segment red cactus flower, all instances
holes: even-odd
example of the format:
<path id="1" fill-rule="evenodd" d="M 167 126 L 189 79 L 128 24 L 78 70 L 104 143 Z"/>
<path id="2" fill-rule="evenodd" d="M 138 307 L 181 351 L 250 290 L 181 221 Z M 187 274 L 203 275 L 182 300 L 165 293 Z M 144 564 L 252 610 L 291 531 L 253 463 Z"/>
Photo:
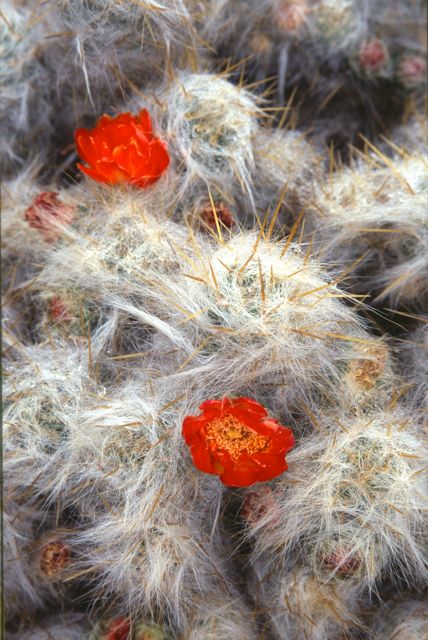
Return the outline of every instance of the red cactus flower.
<path id="1" fill-rule="evenodd" d="M 54 541 L 50 541 L 43 546 L 40 557 L 40 569 L 43 574 L 49 577 L 51 577 L 60 572 L 63 567 L 68 564 L 70 557 L 70 552 L 69 547 L 65 545 L 62 541 L 58 540 Z"/>
<path id="2" fill-rule="evenodd" d="M 79 169 L 94 180 L 108 184 L 129 183 L 141 188 L 147 187 L 158 180 L 168 167 L 170 160 L 166 143 L 153 135 L 151 119 L 147 110 L 142 109 L 137 117 L 129 113 L 123 113 L 113 118 L 107 115 L 103 115 L 92 130 L 82 128 L 75 130 L 75 140 L 78 152 L 81 157 L 89 166 L 78 164 Z"/>
<path id="3" fill-rule="evenodd" d="M 427 71 L 426 62 L 424 58 L 420 56 L 407 56 L 402 59 L 399 65 L 398 74 L 400 79 L 403 84 L 411 88 L 423 84 L 426 80 Z"/>
<path id="4" fill-rule="evenodd" d="M 389 58 L 387 49 L 385 45 L 381 40 L 373 38 L 362 44 L 358 56 L 360 65 L 367 73 L 375 73 L 381 71 L 386 65 Z"/>
<path id="5" fill-rule="evenodd" d="M 74 218 L 73 213 L 75 208 L 62 202 L 58 197 L 58 192 L 43 192 L 36 196 L 30 207 L 29 206 L 23 215 L 31 227 L 38 230 L 48 242 L 52 242 L 58 239 L 61 234 L 61 227 L 70 224 Z"/>
<path id="6" fill-rule="evenodd" d="M 231 212 L 223 203 L 219 203 L 219 204 L 215 206 L 215 210 L 219 223 L 230 229 L 236 224 Z M 207 204 L 204 208 L 201 214 L 201 218 L 205 224 L 214 229 L 216 229 L 216 223 L 215 216 L 213 208 L 211 204 Z"/>
<path id="7" fill-rule="evenodd" d="M 242 398 L 225 398 L 221 400 L 208 400 L 200 404 L 201 416 L 188 416 L 184 419 L 182 431 L 183 436 L 190 449 L 195 466 L 201 471 L 219 476 L 222 483 L 228 486 L 248 486 L 256 482 L 272 480 L 287 469 L 285 454 L 294 446 L 294 437 L 290 429 L 279 424 L 275 419 L 269 418 L 266 409 L 254 400 Z"/>
<path id="8" fill-rule="evenodd" d="M 130 623 L 129 619 L 123 617 L 119 617 L 112 620 L 109 625 L 107 630 L 103 637 L 103 640 L 127 640 L 130 636 Z"/>

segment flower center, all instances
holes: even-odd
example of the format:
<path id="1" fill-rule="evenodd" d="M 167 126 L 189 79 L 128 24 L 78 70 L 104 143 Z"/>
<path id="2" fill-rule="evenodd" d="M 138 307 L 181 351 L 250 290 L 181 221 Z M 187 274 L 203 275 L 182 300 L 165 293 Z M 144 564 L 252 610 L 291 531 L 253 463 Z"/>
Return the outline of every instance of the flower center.
<path id="1" fill-rule="evenodd" d="M 216 448 L 225 450 L 234 459 L 238 458 L 242 453 L 246 453 L 250 455 L 265 450 L 270 441 L 270 438 L 256 433 L 233 416 L 227 414 L 219 418 L 215 419 L 206 425 L 206 434 L 207 440 L 212 442 Z"/>

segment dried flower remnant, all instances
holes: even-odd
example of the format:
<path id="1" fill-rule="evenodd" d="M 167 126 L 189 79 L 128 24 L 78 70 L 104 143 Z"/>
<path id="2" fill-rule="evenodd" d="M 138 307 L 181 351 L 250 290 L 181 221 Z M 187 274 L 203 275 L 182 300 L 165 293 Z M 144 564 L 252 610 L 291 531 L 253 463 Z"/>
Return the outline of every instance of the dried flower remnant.
<path id="1" fill-rule="evenodd" d="M 170 160 L 166 143 L 153 135 L 151 119 L 147 110 L 142 109 L 137 117 L 129 113 L 123 113 L 113 118 L 107 115 L 103 115 L 91 131 L 83 128 L 75 130 L 75 140 L 78 152 L 81 157 L 89 166 L 77 165 L 80 170 L 96 181 L 108 184 L 128 183 L 141 188 L 148 187 L 159 179 L 169 166 Z"/>
<path id="2" fill-rule="evenodd" d="M 398 76 L 403 85 L 409 88 L 414 88 L 426 82 L 427 76 L 426 60 L 420 56 L 405 56 L 400 62 L 398 68 Z"/>
<path id="3" fill-rule="evenodd" d="M 215 206 L 215 212 L 211 204 L 205 206 L 201 214 L 201 220 L 209 227 L 215 230 L 217 229 L 217 221 L 223 227 L 230 229 L 235 226 L 236 223 L 231 212 L 222 202 Z"/>
<path id="4" fill-rule="evenodd" d="M 334 571 L 334 572 L 344 576 L 354 574 L 361 565 L 361 558 L 355 553 L 348 549 L 339 548 L 335 550 L 332 550 L 321 558 L 321 563 L 323 568 L 330 571 Z"/>
<path id="5" fill-rule="evenodd" d="M 363 43 L 359 51 L 358 58 L 360 66 L 367 74 L 375 74 L 381 71 L 386 67 L 389 60 L 389 57 L 387 49 L 384 43 L 378 39 L 371 39 L 364 43 Z"/>
<path id="6" fill-rule="evenodd" d="M 272 42 L 265 34 L 261 33 L 255 33 L 250 40 L 249 44 L 250 50 L 259 55 L 264 56 L 270 56 L 273 46 Z"/>
<path id="7" fill-rule="evenodd" d="M 57 295 L 55 295 L 50 299 L 48 307 L 48 311 L 50 316 L 52 320 L 55 324 L 62 324 L 70 322 L 73 319 L 68 306 L 64 299 Z"/>
<path id="8" fill-rule="evenodd" d="M 225 486 L 248 486 L 256 482 L 271 480 L 285 471 L 288 467 L 284 455 L 294 446 L 294 437 L 290 429 L 279 424 L 275 419 L 269 418 L 266 409 L 254 400 L 242 398 L 224 398 L 220 400 L 208 400 L 200 404 L 201 416 L 187 416 L 183 423 L 183 436 L 190 449 L 195 466 L 206 473 L 218 475 Z"/>
<path id="9" fill-rule="evenodd" d="M 275 18 L 278 27 L 285 32 L 294 32 L 298 31 L 305 21 L 309 9 L 305 0 L 296 0 L 291 2 L 287 1 L 282 2 L 276 11 Z"/>
<path id="10" fill-rule="evenodd" d="M 66 204 L 59 199 L 58 192 L 42 192 L 36 196 L 33 202 L 25 211 L 24 216 L 30 227 L 39 231 L 47 242 L 52 242 L 58 239 L 61 234 L 61 226 L 65 226 L 71 223 L 74 217 L 74 207 Z"/>
<path id="11" fill-rule="evenodd" d="M 128 640 L 130 637 L 130 622 L 128 618 L 122 617 L 118 617 L 111 620 L 106 631 L 102 636 L 102 640 Z"/>
<path id="12" fill-rule="evenodd" d="M 379 378 L 384 372 L 387 360 L 387 349 L 385 345 L 380 344 L 378 345 L 371 345 L 362 347 L 359 354 L 361 356 L 351 361 L 348 374 L 352 382 L 357 385 L 360 389 L 367 391 L 373 388 Z"/>
<path id="13" fill-rule="evenodd" d="M 70 552 L 69 547 L 59 540 L 49 542 L 43 546 L 40 558 L 40 569 L 43 574 L 48 577 L 52 577 L 58 573 L 69 563 L 70 557 Z"/>
<path id="14" fill-rule="evenodd" d="M 263 485 L 256 491 L 252 491 L 246 494 L 241 507 L 240 514 L 248 525 L 255 525 L 269 513 L 270 518 L 278 509 L 278 504 L 272 490 L 269 486 Z"/>

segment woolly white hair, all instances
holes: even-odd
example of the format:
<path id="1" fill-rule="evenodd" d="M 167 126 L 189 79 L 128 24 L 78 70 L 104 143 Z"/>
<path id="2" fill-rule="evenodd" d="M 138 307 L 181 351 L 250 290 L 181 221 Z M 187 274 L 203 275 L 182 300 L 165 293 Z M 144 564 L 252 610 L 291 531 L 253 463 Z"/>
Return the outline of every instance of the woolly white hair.
<path id="1" fill-rule="evenodd" d="M 373 135 L 398 120 L 405 107 L 405 94 L 400 73 L 400 61 L 407 55 L 419 55 L 422 62 L 426 45 L 424 37 L 426 21 L 426 10 L 418 0 L 409 3 L 359 0 L 262 0 L 255 2 L 240 0 L 212 0 L 205 25 L 206 37 L 221 58 L 226 58 L 228 67 L 236 68 L 236 76 L 243 75 L 270 94 L 269 81 L 276 77 L 278 102 L 283 105 L 285 97 L 287 112 L 291 103 L 297 108 L 286 116 L 292 121 L 310 128 L 312 137 L 339 146 L 347 156 L 349 143 L 358 144 L 361 130 Z M 375 77 L 362 66 L 359 55 L 366 43 L 380 38 L 385 47 L 386 55 L 385 67 Z M 419 80 L 419 92 L 423 100 L 423 81 Z M 398 107 L 391 110 L 391 102 Z"/>
<path id="2" fill-rule="evenodd" d="M 292 45 L 307 49 L 306 65 L 302 65 L 301 74 L 306 75 L 311 67 L 310 58 L 317 53 L 325 58 L 329 56 L 337 55 L 361 41 L 367 30 L 367 2 L 355 3 L 350 0 L 320 0 L 311 3 L 301 0 L 288 3 L 281 0 L 266 0 L 248 3 L 238 0 L 213 0 L 211 14 L 206 26 L 208 36 L 220 50 L 224 47 L 237 58 L 244 57 L 251 53 L 261 54 L 261 63 L 267 48 L 272 56 L 278 56 L 278 70 L 280 74 L 285 74 L 287 67 L 288 50 Z M 260 50 L 262 35 L 266 40 L 265 46 Z M 264 76 L 268 75 L 264 67 Z M 292 51 L 297 58 L 297 53 Z"/>
<path id="3" fill-rule="evenodd" d="M 223 489 L 217 478 L 206 476 L 195 471 L 181 436 L 181 426 L 184 415 L 195 409 L 194 403 L 183 403 L 170 395 L 173 389 L 169 384 L 169 395 L 156 395 L 156 382 L 145 383 L 135 377 L 117 390 L 101 397 L 83 411 L 70 429 L 68 437 L 60 448 L 64 461 L 51 493 L 51 500 L 68 502 L 78 514 L 81 524 L 69 538 L 76 575 L 85 575 L 96 602 L 107 596 L 127 614 L 159 614 L 177 629 L 187 626 L 196 609 L 201 609 L 216 594 L 224 593 L 225 602 L 229 596 L 237 597 L 225 560 L 216 525 Z"/>
<path id="4" fill-rule="evenodd" d="M 322 178 L 324 171 L 324 161 L 320 152 L 306 140 L 305 136 L 300 131 L 277 130 L 263 127 L 258 130 L 254 137 L 253 143 L 255 158 L 255 167 L 253 177 L 253 189 L 258 217 L 263 219 L 269 207 L 271 211 L 268 221 L 276 214 L 278 223 L 282 223 L 290 231 L 295 220 L 311 199 L 315 181 Z M 240 212 L 239 219 L 245 219 L 251 209 L 247 206 L 246 210 Z M 280 200 L 282 206 L 280 212 L 276 212 Z M 253 220 L 254 215 L 249 218 Z"/>
<path id="5" fill-rule="evenodd" d="M 14 180 L 5 181 L 2 187 L 2 225 L 3 229 L 2 240 L 2 292 L 4 309 L 3 322 L 4 332 L 3 337 L 6 342 L 12 343 L 15 335 L 19 341 L 26 343 L 34 341 L 36 330 L 38 311 L 36 297 L 34 293 L 41 270 L 51 252 L 52 246 L 43 236 L 39 229 L 33 228 L 25 218 L 25 212 L 39 195 L 56 193 L 53 186 L 51 191 L 43 191 L 33 179 L 33 170 L 31 166 L 25 171 L 20 172 Z M 64 229 L 64 223 L 53 217 L 45 224 L 51 233 L 61 235 Z M 66 190 L 60 190 L 60 205 L 68 209 L 72 209 L 71 198 Z"/>
<path id="6" fill-rule="evenodd" d="M 419 313 L 428 298 L 425 280 L 427 270 L 426 161 L 415 95 L 403 92 L 400 78 L 389 78 L 404 52 L 421 55 L 411 29 L 422 13 L 416 2 L 305 0 L 246 2 L 239 0 L 66 0 L 38 2 L 5 0 L 5 38 L 3 141 L 6 175 L 3 204 L 4 377 L 5 595 L 11 638 L 104 639 L 114 619 L 129 619 L 131 640 L 254 640 L 268 634 L 276 638 L 322 640 L 363 633 L 362 620 L 378 635 L 403 632 L 403 616 L 384 628 L 371 624 L 379 609 L 366 612 L 371 592 L 388 599 L 396 587 L 419 586 L 426 580 L 423 422 L 426 388 L 421 357 L 422 329 L 403 338 L 397 368 L 390 352 L 392 338 L 371 336 L 352 293 L 373 293 L 389 305 L 414 306 Z M 182 436 L 182 423 L 206 399 L 240 395 L 256 399 L 275 418 L 294 429 L 298 446 L 287 457 L 290 470 L 273 481 L 244 489 L 227 490 L 217 477 L 197 470 Z M 69 146 L 75 126 L 91 126 L 99 115 L 141 109 L 148 107 L 155 135 L 167 143 L 171 162 L 158 181 L 147 188 L 99 184 L 84 175 L 78 185 L 46 184 L 47 176 L 71 182 L 75 152 Z M 383 101 L 408 104 L 401 129 L 386 133 L 384 145 L 344 168 L 330 156 L 330 169 L 313 140 L 377 129 L 376 102 L 386 82 L 391 82 Z M 381 80 L 357 68 L 360 46 L 375 34 L 391 51 Z M 267 102 L 274 93 L 267 76 L 278 73 L 278 95 L 291 98 L 285 108 Z M 256 54 L 238 67 L 232 59 L 221 72 L 214 55 L 239 57 Z M 410 631 L 423 634 L 418 606 L 404 605 L 415 621 Z M 402 407 L 397 404 L 402 380 L 413 384 Z M 296 131 L 305 118 L 311 130 Z M 237 515 L 247 524 L 237 528 Z"/>
<path id="7" fill-rule="evenodd" d="M 425 412 L 428 407 L 428 360 L 427 356 L 428 344 L 428 319 L 424 318 L 427 324 L 421 326 L 415 330 L 408 334 L 400 352 L 401 361 L 404 366 L 405 378 L 411 385 L 407 397 L 414 411 L 420 411 L 422 420 L 426 419 Z"/>
<path id="8" fill-rule="evenodd" d="M 151 318 L 136 306 L 116 297 L 111 303 L 129 315 L 147 321 L 159 332 L 154 336 L 153 350 L 172 351 L 170 358 L 156 362 L 157 370 L 167 374 L 187 390 L 191 389 L 195 402 L 201 402 L 209 393 L 211 397 L 241 393 L 272 403 L 277 396 L 277 409 L 286 411 L 303 403 L 313 405 L 324 395 L 331 397 L 343 376 L 339 365 L 347 360 L 353 340 L 368 339 L 354 311 L 340 302 L 341 293 L 333 279 L 325 275 L 318 263 L 304 256 L 296 245 L 265 240 L 253 233 L 242 233 L 218 247 L 202 243 L 185 265 L 186 271 L 174 277 L 164 278 L 158 287 L 146 288 L 144 298 L 146 307 L 153 309 Z"/>
<path id="9" fill-rule="evenodd" d="M 257 118 L 259 111 L 254 98 L 248 91 L 232 84 L 224 77 L 214 74 L 181 72 L 172 82 L 168 82 L 157 90 L 157 100 L 162 104 L 161 122 L 178 171 L 181 167 L 180 194 L 181 198 L 195 190 L 203 190 L 206 197 L 208 186 L 215 195 L 220 194 L 226 189 L 226 202 L 230 191 L 229 181 L 245 193 L 251 193 L 251 173 L 254 166 L 254 154 L 252 144 L 252 137 L 257 129 Z"/>
<path id="10" fill-rule="evenodd" d="M 196 38 L 189 12 L 189 4 L 181 0 L 147 0 L 143 2 L 107 0 L 48 0 L 41 15 L 32 4 L 16 8 L 11 0 L 6 0 L 6 16 L 5 39 L 8 64 L 4 66 L 4 79 L 6 98 L 3 127 L 5 151 L 10 165 L 14 160 L 20 162 L 31 153 L 49 161 L 43 168 L 44 173 L 61 173 L 75 154 L 59 153 L 58 144 L 65 148 L 72 142 L 73 131 L 76 127 L 90 124 L 94 117 L 115 105 L 123 104 L 123 98 L 151 79 L 163 77 L 172 64 L 180 65 L 180 57 L 185 61 L 194 54 Z"/>
<path id="11" fill-rule="evenodd" d="M 44 66 L 37 50 L 41 30 L 40 25 L 31 24 L 30 8 L 19 6 L 11 0 L 6 0 L 2 5 L 3 17 L 0 24 L 0 38 L 2 45 L 2 63 L 0 75 L 0 84 L 3 96 L 0 112 L 1 138 L 0 147 L 2 158 L 1 164 L 3 173 L 11 173 L 36 157 L 38 152 L 41 156 L 51 140 L 51 121 L 54 111 L 49 73 Z"/>
<path id="12" fill-rule="evenodd" d="M 279 640 L 300 640 L 304 638 L 308 640 L 339 640 L 352 631 L 358 631 L 363 627 L 358 615 L 360 591 L 356 585 L 346 584 L 328 584 L 311 573 L 309 568 L 298 564 L 292 557 L 281 559 L 274 569 L 268 557 L 252 564 L 254 574 L 252 588 L 253 595 L 257 609 L 261 612 L 272 626 L 274 637 Z"/>
<path id="13" fill-rule="evenodd" d="M 62 475 L 63 461 L 61 454 L 61 442 L 66 436 L 69 425 L 74 421 L 78 406 L 85 399 L 85 390 L 93 391 L 94 387 L 87 375 L 87 358 L 73 346 L 64 344 L 29 346 L 15 344 L 4 363 L 5 379 L 3 390 L 4 406 L 3 410 L 4 428 L 3 433 L 5 488 L 5 512 L 11 519 L 10 550 L 10 562 L 6 568 L 9 595 L 6 604 L 7 613 L 9 617 L 18 611 L 22 614 L 30 613 L 37 607 L 46 607 L 64 594 L 64 589 L 58 587 L 58 581 L 40 573 L 40 553 L 45 542 L 64 537 L 64 532 L 55 531 L 62 524 L 62 498 L 54 505 L 49 498 L 52 487 Z"/>
<path id="14" fill-rule="evenodd" d="M 371 588 L 375 588 L 375 581 L 388 573 L 393 578 L 402 577 L 410 583 L 419 583 L 427 580 L 427 571 L 422 548 L 427 494 L 427 481 L 422 471 L 426 455 L 422 439 L 412 422 L 412 415 L 401 409 L 391 412 L 379 413 L 363 417 L 330 416 L 318 425 L 323 435 L 316 435 L 303 441 L 288 457 L 290 469 L 274 486 L 275 506 L 251 528 L 255 541 L 255 554 L 285 554 L 298 545 L 305 563 L 325 582 L 342 580 Z"/>
<path id="15" fill-rule="evenodd" d="M 64 613 L 62 614 L 46 617 L 38 622 L 33 623 L 29 628 L 23 625 L 19 631 L 15 632 L 8 632 L 6 636 L 8 640 L 80 640 L 88 636 L 91 626 L 86 616 L 80 613 Z"/>
<path id="16" fill-rule="evenodd" d="M 394 128 L 390 137 L 386 139 L 385 144 L 381 146 L 382 151 L 391 154 L 391 149 L 398 147 L 409 154 L 416 153 L 422 155 L 426 153 L 427 145 L 428 124 L 422 113 L 416 112 L 408 121 Z"/>
<path id="17" fill-rule="evenodd" d="M 50 519 L 45 512 L 33 504 L 24 504 L 11 500 L 6 497 L 3 514 L 4 583 L 5 589 L 3 594 L 5 618 L 9 619 L 19 615 L 30 615 L 43 606 L 47 601 L 51 604 L 56 602 L 58 597 L 57 590 L 35 573 L 31 554 L 31 546 L 38 531 L 43 525 L 44 521 Z"/>
<path id="18" fill-rule="evenodd" d="M 95 107 L 101 98 L 104 103 L 120 91 L 124 95 L 129 89 L 129 82 L 138 84 L 158 73 L 161 78 L 171 61 L 171 55 L 176 63 L 185 47 L 194 46 L 194 33 L 188 9 L 191 4 L 178 0 L 150 0 L 140 3 L 129 0 L 119 3 L 114 0 L 62 0 L 58 2 L 50 2 L 49 20 L 52 27 L 72 31 L 72 37 L 60 39 L 59 45 L 50 50 L 52 64 L 60 51 L 64 54 L 62 64 L 57 70 L 59 84 L 68 81 L 70 88 L 85 87 L 87 104 Z"/>
<path id="19" fill-rule="evenodd" d="M 409 156 L 403 153 L 402 157 L 391 160 L 380 154 L 386 166 L 382 164 L 377 156 L 367 157 L 365 162 L 336 173 L 330 182 L 317 188 L 314 199 L 315 214 L 328 258 L 339 264 L 351 264 L 357 262 L 352 274 L 356 278 L 349 285 L 353 292 L 378 295 L 376 299 L 394 305 L 405 303 L 422 308 L 427 298 L 428 266 L 428 215 L 426 206 L 427 188 L 427 157 L 417 155 Z"/>
<path id="20" fill-rule="evenodd" d="M 209 600 L 201 610 L 197 612 L 188 629 L 186 629 L 184 636 L 190 640 L 255 640 L 261 636 L 256 631 L 255 614 L 245 608 L 240 600 L 229 597 L 225 598 L 219 597 L 220 593 Z"/>
<path id="21" fill-rule="evenodd" d="M 388 638 L 399 638 L 403 640 L 420 640 L 428 635 L 428 607 L 426 602 L 407 596 L 402 596 L 386 602 L 384 606 L 373 612 L 374 622 L 371 630 L 374 640 L 384 640 Z"/>

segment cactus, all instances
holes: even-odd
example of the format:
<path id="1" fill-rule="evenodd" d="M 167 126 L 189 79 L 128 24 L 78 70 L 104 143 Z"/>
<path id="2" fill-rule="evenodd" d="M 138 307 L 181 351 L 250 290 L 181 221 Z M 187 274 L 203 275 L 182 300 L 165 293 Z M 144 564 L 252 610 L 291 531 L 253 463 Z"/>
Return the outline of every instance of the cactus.
<path id="1" fill-rule="evenodd" d="M 356 262 L 349 285 L 350 290 L 355 293 L 371 294 L 374 301 L 387 301 L 389 305 L 413 304 L 418 309 L 423 309 L 426 302 L 428 228 L 425 203 L 427 188 L 427 162 L 425 156 L 404 154 L 391 160 L 375 149 L 373 155 L 353 168 L 347 169 L 333 177 L 330 185 L 321 187 L 315 197 L 318 206 L 314 214 L 324 239 L 328 257 L 336 262 Z"/>
<path id="2" fill-rule="evenodd" d="M 332 0 L 59 0 L 5 0 L 2 16 L 4 103 L 1 107 L 3 160 L 3 415 L 5 606 L 8 638 L 118 640 L 327 640 L 423 637 L 426 624 L 421 596 L 428 582 L 426 528 L 426 314 L 428 301 L 427 156 L 422 102 L 424 87 L 424 9 L 421 2 Z"/>

